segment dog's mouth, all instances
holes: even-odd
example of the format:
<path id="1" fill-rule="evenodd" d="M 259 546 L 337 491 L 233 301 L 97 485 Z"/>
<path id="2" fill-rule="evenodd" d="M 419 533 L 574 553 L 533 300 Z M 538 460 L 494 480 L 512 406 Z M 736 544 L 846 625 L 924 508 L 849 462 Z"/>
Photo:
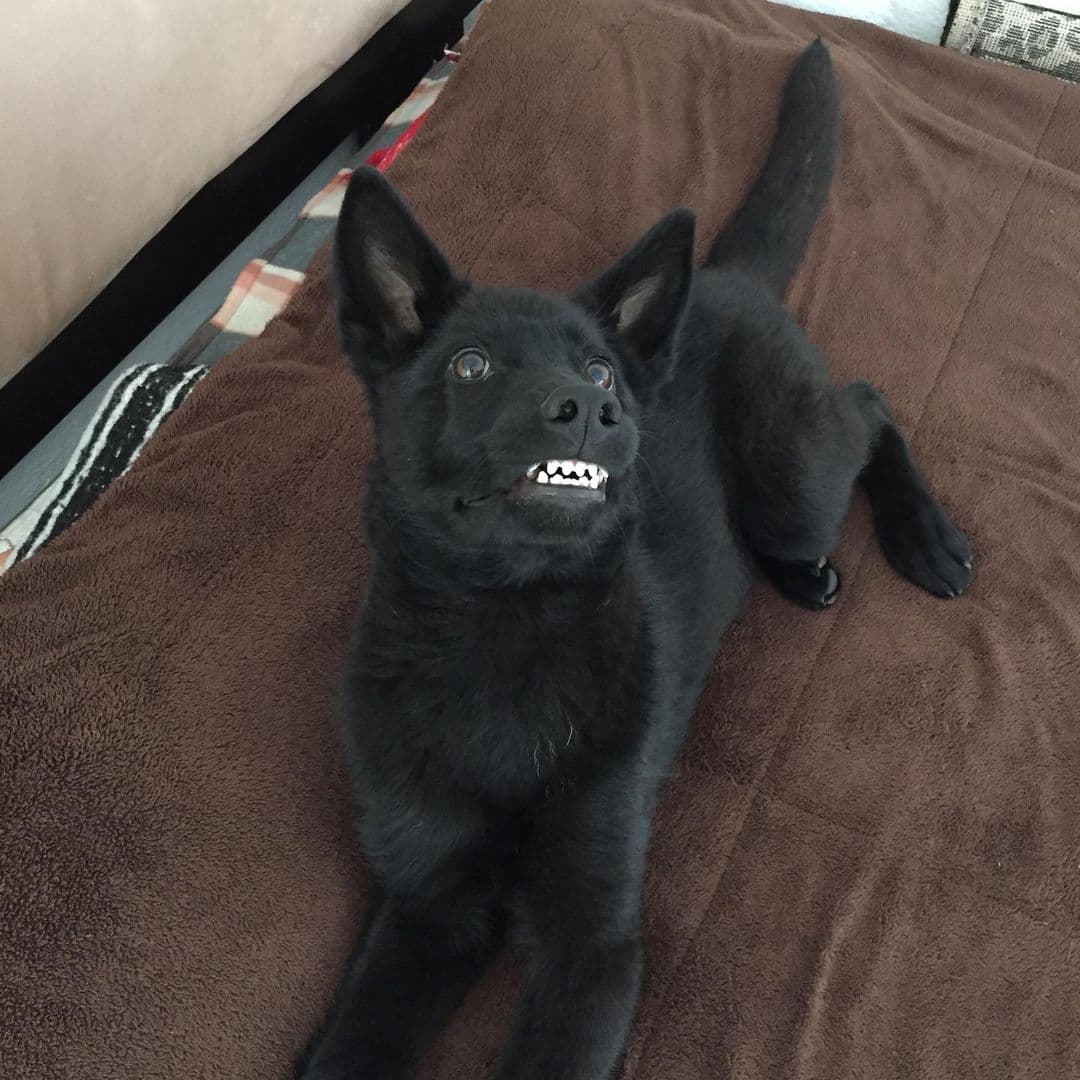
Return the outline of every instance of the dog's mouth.
<path id="1" fill-rule="evenodd" d="M 553 499 L 563 502 L 602 502 L 606 500 L 607 471 L 597 464 L 578 460 L 560 460 L 554 459 L 534 464 L 514 485 L 509 495 L 516 500 L 546 500 Z"/>
<path id="2" fill-rule="evenodd" d="M 557 460 L 553 459 L 535 464 L 529 468 L 522 480 L 537 487 L 560 488 L 576 488 L 594 492 L 601 492 L 605 490 L 608 477 L 607 471 L 597 464 L 576 460 Z"/>
<path id="3" fill-rule="evenodd" d="M 534 464 L 507 490 L 493 492 L 477 497 L 461 500 L 458 505 L 464 508 L 479 506 L 501 496 L 521 501 L 533 499 L 554 499 L 577 502 L 605 502 L 608 473 L 601 465 L 579 460 L 551 459 Z"/>

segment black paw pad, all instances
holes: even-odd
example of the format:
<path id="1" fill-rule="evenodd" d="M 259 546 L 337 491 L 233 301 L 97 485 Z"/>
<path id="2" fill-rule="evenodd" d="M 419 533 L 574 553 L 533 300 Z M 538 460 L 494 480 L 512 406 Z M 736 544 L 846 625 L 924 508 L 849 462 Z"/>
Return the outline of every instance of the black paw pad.
<path id="1" fill-rule="evenodd" d="M 766 557 L 759 557 L 763 570 L 776 587 L 786 596 L 802 606 L 812 610 L 820 610 L 831 606 L 836 600 L 841 582 L 839 573 L 826 557 L 810 562 L 787 562 Z"/>

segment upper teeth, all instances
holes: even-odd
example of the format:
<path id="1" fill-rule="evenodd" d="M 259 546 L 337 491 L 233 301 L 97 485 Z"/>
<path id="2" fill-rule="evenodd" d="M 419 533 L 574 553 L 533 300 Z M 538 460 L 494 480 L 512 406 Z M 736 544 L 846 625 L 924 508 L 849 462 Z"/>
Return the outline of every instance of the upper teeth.
<path id="1" fill-rule="evenodd" d="M 596 489 L 606 482 L 608 474 L 603 468 L 596 464 L 575 460 L 551 460 L 535 464 L 528 471 L 527 476 L 536 482 L 545 484 L 579 486 Z"/>

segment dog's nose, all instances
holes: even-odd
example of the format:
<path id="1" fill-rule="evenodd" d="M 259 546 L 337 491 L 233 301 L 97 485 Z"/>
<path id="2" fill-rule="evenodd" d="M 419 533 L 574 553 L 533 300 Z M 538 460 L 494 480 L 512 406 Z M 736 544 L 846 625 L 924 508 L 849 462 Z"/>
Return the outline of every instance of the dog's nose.
<path id="1" fill-rule="evenodd" d="M 547 397 L 541 407 L 544 418 L 549 422 L 568 425 L 571 430 L 576 429 L 584 434 L 591 430 L 597 434 L 600 428 L 609 428 L 618 424 L 622 418 L 622 408 L 614 392 L 597 385 L 567 385 L 558 388 Z"/>

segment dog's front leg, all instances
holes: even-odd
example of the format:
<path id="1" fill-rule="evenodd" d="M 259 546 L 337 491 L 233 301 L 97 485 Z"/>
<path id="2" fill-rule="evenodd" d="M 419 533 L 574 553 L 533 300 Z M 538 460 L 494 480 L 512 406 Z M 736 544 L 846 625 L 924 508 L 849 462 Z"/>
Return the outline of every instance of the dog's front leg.
<path id="1" fill-rule="evenodd" d="M 465 805 L 441 804 L 430 798 L 424 804 L 373 800 L 363 825 L 367 850 L 377 867 L 385 893 L 359 949 L 349 963 L 324 1027 L 313 1041 L 297 1074 L 304 1080 L 404 1080 L 421 1053 L 465 995 L 468 988 L 501 943 L 505 921 L 505 902 L 499 872 L 479 840 L 485 821 Z"/>
<path id="2" fill-rule="evenodd" d="M 527 988 L 508 1047 L 496 1076 L 500 1080 L 609 1080 L 621 1060 L 639 994 L 643 962 L 640 928 L 640 897 L 649 826 L 646 792 L 639 777 L 619 774 L 592 787 L 557 796 L 536 820 L 535 845 L 525 856 L 515 903 L 515 914 L 530 954 Z"/>

